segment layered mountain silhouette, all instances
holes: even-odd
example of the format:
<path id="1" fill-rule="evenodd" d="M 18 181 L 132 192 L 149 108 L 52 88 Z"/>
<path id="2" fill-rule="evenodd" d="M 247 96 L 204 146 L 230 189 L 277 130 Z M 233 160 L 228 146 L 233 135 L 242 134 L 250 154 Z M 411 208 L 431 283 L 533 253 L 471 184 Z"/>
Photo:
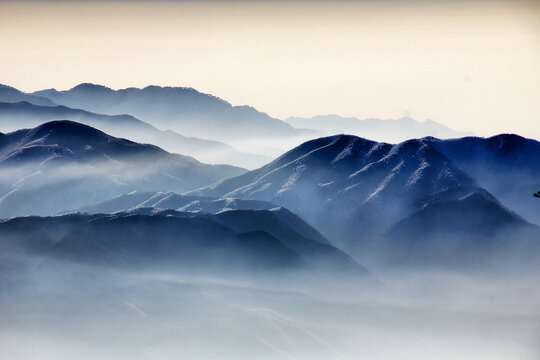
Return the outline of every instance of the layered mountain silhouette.
<path id="1" fill-rule="evenodd" d="M 191 193 L 196 195 L 264 200 L 287 207 L 303 216 L 332 239 L 358 255 L 368 250 L 386 243 L 380 239 L 402 241 L 402 245 L 417 238 L 439 239 L 445 237 L 452 228 L 475 229 L 471 234 L 472 239 L 478 234 L 499 234 L 511 228 L 520 230 L 531 227 L 523 219 L 505 208 L 470 175 L 462 170 L 434 146 L 431 139 L 411 140 L 395 145 L 380 143 L 348 135 L 337 135 L 307 142 L 283 155 L 264 167 L 218 183 Z M 393 231 L 398 224 L 422 223 L 418 218 L 427 223 L 418 227 L 413 236 L 408 237 L 406 232 Z M 446 217 L 457 227 L 438 226 L 440 219 Z M 444 209 L 444 215 L 437 217 L 437 209 Z M 460 210 L 465 206 L 474 209 L 469 212 Z"/>
<path id="2" fill-rule="evenodd" d="M 386 253 L 388 260 L 422 263 L 478 262 L 479 249 L 529 248 L 539 229 L 530 223 L 540 223 L 537 201 L 533 195 L 540 187 L 540 143 L 508 133 L 490 138 L 469 137 L 430 120 L 421 123 L 409 118 L 390 120 L 344 118 L 334 115 L 311 118 L 289 118 L 286 123 L 246 106 L 234 106 L 221 99 L 192 89 L 154 86 L 116 90 L 93 84 L 82 84 L 65 91 L 50 89 L 27 94 L 6 86 L 0 87 L 0 125 L 38 127 L 0 135 L 0 217 L 35 214 L 47 215 L 76 210 L 92 213 L 128 214 L 132 216 L 164 216 L 164 212 L 222 217 L 235 210 L 234 231 L 245 232 L 271 231 L 256 214 L 281 206 L 292 210 L 318 228 L 336 244 L 362 259 L 369 254 Z M 315 134 L 302 128 L 328 133 L 347 131 L 364 136 L 336 135 L 307 141 L 260 168 L 248 172 L 232 166 L 209 166 L 190 157 L 172 154 L 155 146 L 131 142 L 122 138 L 151 143 L 213 162 L 209 156 L 236 164 L 260 165 L 264 158 L 238 152 L 224 143 L 188 137 L 183 135 L 242 142 L 259 142 L 262 149 L 280 139 L 276 148 Z M 69 121 L 47 121 L 57 119 L 74 120 L 110 133 Z M 390 141 L 377 142 L 365 137 Z"/>
<path id="3" fill-rule="evenodd" d="M 163 269 L 185 269 L 211 273 L 217 270 L 221 272 L 271 269 L 282 270 L 304 269 L 344 271 L 355 275 L 367 275 L 366 270 L 344 253 L 330 244 L 321 234 L 286 209 L 277 208 L 270 210 L 230 210 L 215 215 L 186 213 L 170 210 L 146 212 L 143 208 L 137 211 L 96 215 L 73 214 L 50 217 L 34 217 L 14 218 L 0 222 L 0 247 L 4 253 L 8 252 L 13 255 L 38 257 L 72 261 L 82 263 L 141 268 L 156 267 Z"/>
<path id="4" fill-rule="evenodd" d="M 455 138 L 473 135 L 469 132 L 458 132 L 432 120 L 427 120 L 423 122 L 419 122 L 409 117 L 405 117 L 398 119 L 392 119 L 384 120 L 372 118 L 362 120 L 352 117 L 343 117 L 336 115 L 321 115 L 310 118 L 290 117 L 284 121 L 299 129 L 305 128 L 317 130 L 327 135 L 346 133 L 374 140 L 392 143 L 397 143 L 411 139 L 433 136 L 439 138 Z"/>
<path id="5" fill-rule="evenodd" d="M 43 106 L 52 106 L 57 105 L 49 99 L 38 96 L 27 94 L 15 88 L 5 85 L 0 84 L 0 102 L 11 103 L 20 102 L 24 101 L 33 104 Z"/>
<path id="6" fill-rule="evenodd" d="M 71 121 L 52 121 L 31 129 L 21 130 L 6 134 L 0 133 L 0 169 L 2 176 L 0 183 L 0 217 L 8 217 L 21 215 L 45 215 L 93 204 L 133 190 L 162 191 L 173 191 L 182 192 L 199 187 L 204 183 L 210 184 L 218 180 L 243 173 L 243 169 L 227 165 L 209 165 L 201 163 L 193 158 L 169 153 L 154 145 L 140 144 L 127 140 L 113 137 L 91 127 Z"/>
<path id="7" fill-rule="evenodd" d="M 233 106 L 227 102 L 217 97 L 199 92 L 191 88 L 149 86 L 142 89 L 134 88 L 115 90 L 99 85 L 84 83 L 64 92 L 51 89 L 36 92 L 32 95 L 48 98 L 58 104 L 104 114 L 130 114 L 161 129 L 170 129 L 185 135 L 224 141 L 231 139 L 241 139 L 247 136 L 256 137 L 281 137 L 296 136 L 303 133 L 282 121 L 271 117 L 248 106 Z"/>
<path id="8" fill-rule="evenodd" d="M 225 143 L 184 136 L 170 130 L 161 130 L 130 115 L 103 115 L 64 106 L 53 105 L 41 106 L 32 104 L 26 101 L 19 102 L 0 102 L 0 128 L 7 131 L 36 126 L 54 120 L 71 120 L 94 127 L 109 134 L 139 142 L 156 144 L 166 150 L 192 156 L 204 162 L 233 164 L 238 166 L 259 167 L 270 159 L 263 156 L 240 152 Z"/>

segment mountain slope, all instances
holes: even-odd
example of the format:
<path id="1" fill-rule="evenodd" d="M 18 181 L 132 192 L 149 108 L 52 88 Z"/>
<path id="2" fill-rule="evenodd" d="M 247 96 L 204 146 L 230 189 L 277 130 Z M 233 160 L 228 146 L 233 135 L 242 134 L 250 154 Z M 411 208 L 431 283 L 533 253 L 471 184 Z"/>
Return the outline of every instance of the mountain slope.
<path id="1" fill-rule="evenodd" d="M 115 138 L 88 126 L 68 121 L 53 121 L 33 128 L 0 135 L 0 170 L 3 175 L 0 182 L 0 217 L 34 214 L 51 214 L 96 203 L 133 190 L 161 191 L 168 190 L 181 192 L 241 173 L 245 170 L 226 165 L 206 165 L 192 158 L 169 153 L 155 146 L 135 143 L 124 139 Z"/>
<path id="2" fill-rule="evenodd" d="M 540 253 L 540 228 L 525 222 L 522 218 L 506 209 L 490 194 L 484 191 L 476 191 L 454 200 L 441 201 L 440 199 L 427 204 L 413 214 L 393 225 L 384 236 L 384 240 L 373 250 L 386 253 L 386 261 L 418 265 L 465 265 L 470 264 L 479 265 L 493 260 L 494 256 L 499 264 L 513 260 L 523 264 L 527 260 L 537 261 Z"/>
<path id="3" fill-rule="evenodd" d="M 495 195 L 503 204 L 519 214 L 529 221 L 540 224 L 540 214 L 538 201 L 532 195 L 540 186 L 540 142 L 511 134 L 501 134 L 490 138 L 468 137 L 459 139 L 443 140 L 432 138 L 422 139 L 443 153 L 462 169 L 473 176 L 481 186 Z"/>
<path id="4" fill-rule="evenodd" d="M 301 133 L 288 124 L 267 115 L 247 106 L 233 106 L 225 101 L 214 96 L 201 93 L 191 88 L 149 86 L 142 89 L 134 88 L 115 90 L 99 85 L 89 84 L 81 84 L 69 90 L 59 91 L 52 89 L 39 91 L 33 94 L 45 97 L 59 104 L 105 114 L 130 114 L 161 129 L 170 129 L 186 135 L 207 138 L 217 140 L 240 139 L 246 136 L 259 137 L 263 134 L 268 137 L 294 136 Z"/>
<path id="5" fill-rule="evenodd" d="M 496 215 L 498 210 L 510 214 L 490 193 L 478 186 L 474 178 L 465 173 L 426 140 L 411 140 L 395 145 L 380 143 L 348 135 L 337 135 L 307 142 L 285 154 L 271 163 L 261 168 L 189 193 L 195 195 L 233 197 L 268 201 L 288 208 L 303 216 L 338 244 L 362 259 L 370 253 L 396 224 L 416 214 L 429 214 L 428 209 L 440 206 L 448 208 L 457 222 L 474 221 L 467 212 L 451 205 L 464 198 L 485 199 L 484 204 L 475 208 L 484 218 L 494 222 L 493 231 L 503 230 Z M 445 236 L 448 229 L 433 225 L 433 231 L 421 226 L 408 238 L 411 242 L 417 237 L 435 241 L 439 236 Z M 491 234 L 491 230 L 480 226 L 472 235 L 480 233 Z M 517 229 L 530 226 L 521 219 L 515 223 Z"/>
<path id="6" fill-rule="evenodd" d="M 112 135 L 130 139 L 139 142 L 155 144 L 169 151 L 175 152 L 192 156 L 204 162 L 223 163 L 253 167 L 262 165 L 268 158 L 261 156 L 239 152 L 225 143 L 183 136 L 171 130 L 164 131 L 137 119 L 130 115 L 107 115 L 97 114 L 82 110 L 74 109 L 64 106 L 38 106 L 27 102 L 7 103 L 0 102 L 0 128 L 4 131 L 10 131 L 22 128 L 34 127 L 49 121 L 61 119 L 75 121 L 98 129 Z"/>
<path id="7" fill-rule="evenodd" d="M 0 84 L 0 102 L 10 103 L 14 103 L 24 101 L 33 104 L 43 106 L 52 106 L 56 105 L 54 102 L 46 98 L 29 94 L 27 94 L 9 86 Z"/>
<path id="8" fill-rule="evenodd" d="M 385 216 L 370 226 L 372 232 L 382 231 L 383 227 L 395 221 L 419 197 L 438 192 L 448 188 L 474 185 L 474 180 L 455 167 L 441 154 L 431 147 L 417 140 L 413 140 L 396 145 L 376 142 L 348 135 L 338 135 L 307 142 L 285 154 L 268 165 L 235 178 L 228 179 L 193 193 L 208 196 L 221 196 L 265 200 L 293 209 L 329 233 L 339 232 L 351 216 L 358 217 L 358 213 L 371 213 L 370 217 L 378 217 L 380 212 L 385 212 Z"/>
<path id="9" fill-rule="evenodd" d="M 154 192 L 134 191 L 127 194 L 123 194 L 101 203 L 82 208 L 76 210 L 88 213 L 112 213 L 122 211 L 127 211 L 140 208 L 169 209 L 185 212 L 194 212 L 217 213 L 229 210 L 269 210 L 277 206 L 269 202 L 254 200 L 244 200 L 229 198 L 223 199 L 208 197 L 181 195 L 170 192 Z"/>
<path id="10" fill-rule="evenodd" d="M 103 214 L 89 215 L 74 214 L 41 218 L 37 217 L 17 218 L 0 222 L 0 248 L 4 252 L 54 258 L 85 263 L 93 263 L 129 267 L 152 267 L 182 269 L 209 273 L 216 272 L 275 269 L 280 270 L 308 268 L 315 269 L 333 269 L 359 275 L 367 275 L 366 270 L 342 252 L 331 245 L 315 230 L 303 233 L 301 238 L 288 236 L 290 228 L 296 229 L 311 228 L 296 216 L 292 221 L 289 213 L 282 209 L 251 212 L 243 210 L 240 216 L 252 226 L 249 232 L 229 224 L 238 211 L 228 211 L 218 215 L 185 213 L 168 210 L 147 215 L 131 212 L 108 215 Z M 272 223 L 270 231 L 260 225 Z M 257 221 L 252 221 L 252 216 L 256 217 Z M 287 221 L 279 221 L 284 216 Z"/>
<path id="11" fill-rule="evenodd" d="M 459 132 L 431 120 L 427 120 L 422 123 L 408 117 L 398 119 L 382 120 L 373 118 L 362 120 L 353 117 L 347 118 L 336 115 L 327 115 L 308 118 L 291 117 L 284 120 L 296 128 L 314 129 L 323 132 L 328 135 L 343 133 L 351 134 L 374 140 L 392 143 L 397 143 L 411 139 L 420 138 L 427 136 L 434 136 L 440 138 L 456 138 L 471 135 L 471 133 Z"/>

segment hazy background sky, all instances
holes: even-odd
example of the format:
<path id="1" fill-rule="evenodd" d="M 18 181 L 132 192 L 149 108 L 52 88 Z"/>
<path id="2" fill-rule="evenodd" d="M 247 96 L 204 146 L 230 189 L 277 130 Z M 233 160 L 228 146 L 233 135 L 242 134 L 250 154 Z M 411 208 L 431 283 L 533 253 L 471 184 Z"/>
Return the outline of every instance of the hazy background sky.
<path id="1" fill-rule="evenodd" d="M 188 86 L 223 98 L 235 105 L 248 104 L 279 118 L 335 113 L 345 116 L 391 118 L 409 115 L 418 120 L 433 119 L 459 130 L 470 130 L 482 135 L 504 132 L 515 132 L 540 139 L 540 7 L 536 1 L 287 1 L 98 2 L 93 1 L 31 2 L 0 2 L 0 82 L 28 91 L 51 87 L 66 89 L 82 82 L 100 83 L 115 88 L 155 85 Z"/>

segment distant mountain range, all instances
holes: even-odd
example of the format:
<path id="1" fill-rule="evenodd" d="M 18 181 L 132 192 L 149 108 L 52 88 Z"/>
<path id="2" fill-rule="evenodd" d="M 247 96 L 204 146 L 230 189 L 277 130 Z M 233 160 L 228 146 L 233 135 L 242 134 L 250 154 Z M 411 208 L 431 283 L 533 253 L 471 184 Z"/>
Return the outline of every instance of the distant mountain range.
<path id="1" fill-rule="evenodd" d="M 288 152 L 264 167 L 218 183 L 191 193 L 195 195 L 263 200 L 287 207 L 303 216 L 319 229 L 357 256 L 367 256 L 367 251 L 376 252 L 390 242 L 406 247 L 419 239 L 454 239 L 446 244 L 452 251 L 439 253 L 447 260 L 451 260 L 454 253 L 464 251 L 459 234 L 467 233 L 473 243 L 487 237 L 495 244 L 510 231 L 521 233 L 528 239 L 540 234 L 537 228 L 507 209 L 472 176 L 461 169 L 449 158 L 437 149 L 437 144 L 443 141 L 431 138 L 407 141 L 396 145 L 376 142 L 353 136 L 338 135 L 309 141 Z M 424 251 L 441 249 L 434 240 L 431 248 L 425 244 Z M 453 226 L 440 226 L 446 218 Z M 416 232 L 400 231 L 411 228 Z"/>
<path id="2" fill-rule="evenodd" d="M 175 191 L 182 192 L 232 176 L 244 173 L 244 169 L 226 165 L 206 165 L 190 157 L 169 153 L 153 145 L 138 144 L 128 140 L 113 137 L 91 127 L 70 121 L 52 121 L 31 129 L 21 130 L 6 134 L 0 133 L 0 171 L 3 175 L 0 179 L 0 217 L 27 215 L 50 214 L 103 201 L 117 195 L 135 190 L 160 191 Z"/>
<path id="3" fill-rule="evenodd" d="M 64 92 L 53 89 L 38 91 L 31 95 L 49 99 L 58 104 L 104 114 L 130 114 L 161 129 L 170 129 L 184 135 L 223 141 L 247 137 L 283 137 L 296 136 L 302 133 L 283 121 L 271 117 L 248 106 L 233 106 L 227 102 L 217 97 L 199 92 L 191 88 L 149 86 L 142 89 L 134 88 L 115 90 L 99 85 L 84 83 Z"/>
<path id="4" fill-rule="evenodd" d="M 8 255 L 18 259 L 28 257 L 37 258 L 41 261 L 45 258 L 118 267 L 142 269 L 154 268 L 168 270 L 186 270 L 210 273 L 217 271 L 222 273 L 242 271 L 273 270 L 283 272 L 293 270 L 327 271 L 332 270 L 363 276 L 369 275 L 366 270 L 343 252 L 333 246 L 318 232 L 286 209 L 278 208 L 270 210 L 232 210 L 213 215 L 186 213 L 171 210 L 146 212 L 144 208 L 134 212 L 89 215 L 73 214 L 51 217 L 26 217 L 0 221 L 0 245 L 4 258 Z"/>
<path id="5" fill-rule="evenodd" d="M 399 143 L 407 140 L 429 136 L 440 138 L 455 138 L 473 135 L 471 132 L 458 132 L 432 120 L 427 120 L 423 122 L 419 122 L 409 117 L 405 117 L 398 119 L 381 120 L 373 118 L 362 120 L 352 117 L 343 117 L 336 115 L 320 115 L 310 118 L 291 117 L 285 120 L 289 124 L 296 128 L 314 129 L 327 135 L 342 134 L 340 133 L 350 134 L 373 140 L 391 143 Z"/>
<path id="6" fill-rule="evenodd" d="M 30 126 L 35 126 L 45 121 L 58 120 L 80 121 L 116 136 L 126 137 L 134 141 L 152 143 L 170 151 L 196 157 L 202 161 L 214 163 L 226 163 L 251 168 L 261 166 L 275 156 L 309 139 L 340 133 L 347 133 L 390 143 L 398 143 L 408 139 L 429 136 L 441 138 L 455 138 L 473 134 L 456 131 L 430 120 L 421 123 L 409 118 L 390 120 L 345 118 L 336 115 L 318 116 L 311 118 L 289 118 L 285 121 L 273 118 L 248 106 L 234 106 L 217 97 L 199 92 L 190 88 L 149 86 L 142 89 L 134 88 L 115 90 L 99 85 L 84 83 L 62 92 L 54 89 L 37 91 L 32 94 L 27 94 L 6 86 L 0 87 L 0 102 L 12 103 L 24 101 L 35 105 L 46 106 L 63 105 L 53 110 L 19 105 L 5 110 L 0 115 L 5 131 L 21 127 L 13 124 L 11 120 L 24 121 Z M 11 124 L 11 128 L 6 128 L 6 124 Z M 104 115 L 115 116 L 109 119 Z M 233 144 L 233 148 L 225 144 Z"/>
<path id="7" fill-rule="evenodd" d="M 44 106 L 36 105 L 23 100 L 19 102 L 0 102 L 0 128 L 4 131 L 10 131 L 22 128 L 34 127 L 49 121 L 58 120 L 71 120 L 91 126 L 115 136 L 126 138 L 139 142 L 155 144 L 169 151 L 192 156 L 202 161 L 213 163 L 225 163 L 240 166 L 259 167 L 271 159 L 264 156 L 240 152 L 225 143 L 184 136 L 170 130 L 160 130 L 153 126 L 137 119 L 130 115 L 109 115 L 95 114 L 87 111 L 51 104 Z M 12 97 L 13 100 L 19 100 L 27 97 L 23 96 L 20 98 Z"/>
<path id="8" fill-rule="evenodd" d="M 29 94 L 27 94 L 19 90 L 9 86 L 0 84 L 0 102 L 12 103 L 17 102 L 25 101 L 36 105 L 45 106 L 52 106 L 56 105 L 54 102 L 46 98 Z"/>

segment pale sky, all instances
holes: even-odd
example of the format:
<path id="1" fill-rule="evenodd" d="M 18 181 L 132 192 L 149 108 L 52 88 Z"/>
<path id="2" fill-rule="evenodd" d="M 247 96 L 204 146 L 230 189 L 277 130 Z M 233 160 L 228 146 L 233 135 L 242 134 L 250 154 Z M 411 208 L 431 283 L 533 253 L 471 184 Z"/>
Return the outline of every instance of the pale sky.
<path id="1" fill-rule="evenodd" d="M 247 104 L 278 118 L 336 113 L 344 116 L 394 118 L 408 115 L 420 121 L 430 118 L 458 130 L 469 130 L 483 136 L 507 131 L 540 139 L 540 7 L 536 1 L 388 1 L 287 1 L 119 2 L 72 1 L 54 2 L 0 2 L 0 82 L 27 91 L 49 88 L 68 89 L 81 82 L 99 83 L 114 88 L 154 85 L 186 86 L 221 97 L 235 105 Z"/>

